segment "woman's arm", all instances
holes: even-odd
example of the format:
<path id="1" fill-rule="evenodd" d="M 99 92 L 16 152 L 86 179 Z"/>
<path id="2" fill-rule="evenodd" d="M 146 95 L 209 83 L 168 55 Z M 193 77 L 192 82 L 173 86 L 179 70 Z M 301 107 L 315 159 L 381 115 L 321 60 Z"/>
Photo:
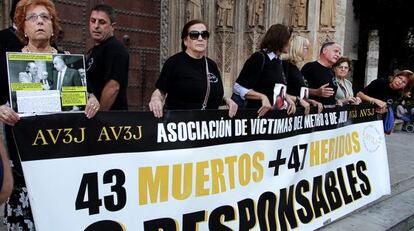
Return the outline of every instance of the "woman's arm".
<path id="1" fill-rule="evenodd" d="M 362 101 L 369 102 L 369 103 L 377 105 L 377 112 L 382 114 L 386 112 L 386 106 L 387 106 L 386 102 L 383 101 L 367 95 L 361 91 L 360 90 L 357 94 L 357 98 L 358 96 Z"/>
<path id="2" fill-rule="evenodd" d="M 258 109 L 257 114 L 258 112 L 258 116 L 262 116 L 266 114 L 271 108 L 272 106 L 267 96 L 259 92 L 255 91 L 252 89 L 245 94 L 245 98 L 250 99 L 256 100 L 260 100 L 262 104 L 262 106 Z"/>
<path id="3" fill-rule="evenodd" d="M 167 94 L 158 89 L 156 89 L 153 93 L 150 100 L 149 104 L 150 112 L 151 110 L 156 118 L 161 118 L 163 115 L 163 109 L 165 101 L 166 95 Z"/>

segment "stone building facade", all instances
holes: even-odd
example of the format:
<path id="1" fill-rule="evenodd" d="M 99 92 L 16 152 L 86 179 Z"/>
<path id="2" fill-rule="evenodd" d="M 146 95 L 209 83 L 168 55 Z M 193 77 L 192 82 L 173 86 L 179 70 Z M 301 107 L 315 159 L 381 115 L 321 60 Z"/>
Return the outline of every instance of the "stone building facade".
<path id="1" fill-rule="evenodd" d="M 118 22 L 115 33 L 118 39 L 124 42 L 131 56 L 128 95 L 131 109 L 139 110 L 146 109 L 152 91 L 162 65 L 167 58 L 181 49 L 180 33 L 185 22 L 191 19 L 201 19 L 208 24 L 210 33 L 208 56 L 217 62 L 223 77 L 226 96 L 231 94 L 232 86 L 245 61 L 251 53 L 257 50 L 261 37 L 269 26 L 276 23 L 281 23 L 292 26 L 295 34 L 305 35 L 312 43 L 312 51 L 307 60 L 315 60 L 318 56 L 320 45 L 325 41 L 334 40 L 344 46 L 344 54 L 354 59 L 358 58 L 358 24 L 353 15 L 352 0 L 126 0 L 122 1 L 116 0 L 54 0 L 61 17 L 61 24 L 63 31 L 62 38 L 59 44 L 62 49 L 75 53 L 86 53 L 92 44 L 88 37 L 88 18 L 90 9 L 94 4 L 103 2 L 114 6 L 118 15 Z M 1 0 L 1 12 L 8 12 L 10 0 Z M 2 14 L 2 28 L 6 27 L 11 24 L 7 19 L 6 14 Z"/>
<path id="2" fill-rule="evenodd" d="M 161 64 L 169 56 L 180 50 L 180 30 L 188 19 L 201 19 L 207 23 L 211 33 L 208 50 L 208 56 L 212 58 L 217 62 L 223 76 L 226 94 L 231 94 L 232 85 L 248 56 L 256 50 L 260 42 L 261 37 L 269 26 L 276 23 L 281 23 L 289 25 L 293 28 L 295 34 L 300 34 L 307 37 L 311 42 L 313 49 L 307 60 L 317 59 L 321 44 L 329 40 L 336 41 L 344 46 L 344 54 L 356 60 L 357 56 L 357 41 L 358 25 L 353 16 L 352 0 L 346 0 L 226 0 L 217 0 L 213 1 L 201 0 L 196 1 L 198 9 L 194 10 L 194 0 L 161 0 L 161 45 Z"/>

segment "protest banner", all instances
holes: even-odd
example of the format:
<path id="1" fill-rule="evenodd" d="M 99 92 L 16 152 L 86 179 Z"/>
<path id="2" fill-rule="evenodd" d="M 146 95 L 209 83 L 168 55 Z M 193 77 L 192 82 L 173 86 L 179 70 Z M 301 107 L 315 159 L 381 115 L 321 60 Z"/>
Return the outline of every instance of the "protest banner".
<path id="1" fill-rule="evenodd" d="M 102 112 L 89 121 L 83 114 L 70 113 L 21 118 L 20 122 L 13 128 L 28 188 L 36 229 L 44 231 L 61 230 L 83 230 L 87 231 L 116 230 L 172 231 L 181 230 L 313 230 L 373 201 L 390 192 L 388 164 L 382 122 L 378 121 L 372 105 L 363 105 L 326 109 L 320 115 L 315 112 L 305 116 L 299 113 L 289 116 L 282 112 L 271 111 L 264 118 L 258 118 L 254 110 L 239 111 L 236 118 L 229 119 L 225 110 L 190 111 L 167 111 L 162 119 L 157 119 L 149 112 Z"/>

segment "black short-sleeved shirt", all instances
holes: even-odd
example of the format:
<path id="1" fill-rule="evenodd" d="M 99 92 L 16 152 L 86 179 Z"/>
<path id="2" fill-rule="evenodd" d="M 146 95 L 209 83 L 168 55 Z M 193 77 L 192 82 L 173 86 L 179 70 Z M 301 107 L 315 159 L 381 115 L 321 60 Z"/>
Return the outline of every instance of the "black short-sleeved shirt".
<path id="1" fill-rule="evenodd" d="M 392 90 L 390 86 L 390 82 L 385 78 L 380 78 L 375 80 L 374 80 L 367 86 L 362 90 L 363 93 L 369 96 L 374 98 L 379 99 L 385 102 L 390 99 L 394 100 L 393 101 L 397 100 L 401 97 L 401 93 L 399 91 L 393 90 Z"/>
<path id="2" fill-rule="evenodd" d="M 262 93 L 268 97 L 269 101 L 272 105 L 274 104 L 273 99 L 273 90 L 276 83 L 286 84 L 285 80 L 282 73 L 283 72 L 283 68 L 280 60 L 276 58 L 270 60 L 269 56 L 262 51 L 260 51 L 252 54 L 246 61 L 236 81 L 239 84 L 245 88 L 249 89 L 253 89 L 254 91 Z M 247 108 L 261 108 L 261 100 L 253 100 L 247 99 Z M 261 69 L 263 65 L 263 71 Z"/>
<path id="3" fill-rule="evenodd" d="M 334 82 L 335 75 L 331 68 L 323 66 L 319 62 L 315 61 L 313 62 L 306 63 L 303 67 L 301 71 L 308 83 L 309 88 L 318 89 L 323 85 L 329 83 L 329 87 L 334 88 L 334 94 L 330 97 L 326 98 L 324 97 L 320 97 L 312 96 L 312 98 L 320 102 L 324 105 L 335 105 L 336 103 L 335 97 L 337 89 L 336 83 L 335 85 Z"/>
<path id="4" fill-rule="evenodd" d="M 287 82 L 287 92 L 289 95 L 298 96 L 300 95 L 301 88 L 304 87 L 308 87 L 307 81 L 305 79 L 301 72 L 296 65 L 288 61 L 283 61 L 283 67 L 286 74 Z"/>
<path id="5" fill-rule="evenodd" d="M 98 45 L 93 47 L 86 63 L 86 70 L 88 90 L 90 93 L 94 93 L 98 100 L 100 100 L 103 89 L 106 84 L 109 80 L 114 80 L 118 82 L 120 86 L 118 94 L 110 110 L 128 110 L 127 95 L 129 60 L 129 55 L 127 51 L 121 43 L 119 43 L 115 37 L 111 37 Z"/>
<path id="6" fill-rule="evenodd" d="M 207 82 L 206 63 L 205 58 L 195 59 L 190 56 L 185 52 L 180 52 L 167 59 L 162 68 L 160 76 L 156 83 L 156 87 L 167 94 L 166 103 L 166 108 L 170 110 L 178 110 L 201 109 L 206 95 L 207 87 Z M 207 104 L 207 109 L 218 109 L 218 108 L 222 101 L 224 93 L 221 77 L 216 63 L 212 59 L 207 58 L 209 72 L 210 92 Z"/>

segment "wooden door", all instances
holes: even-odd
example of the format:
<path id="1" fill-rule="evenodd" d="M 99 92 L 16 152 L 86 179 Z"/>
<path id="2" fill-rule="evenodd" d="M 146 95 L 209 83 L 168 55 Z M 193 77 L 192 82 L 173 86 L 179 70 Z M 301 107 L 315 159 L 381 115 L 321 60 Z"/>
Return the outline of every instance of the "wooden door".
<path id="1" fill-rule="evenodd" d="M 128 94 L 129 110 L 144 110 L 148 108 L 148 104 L 154 85 L 159 73 L 160 40 L 159 36 L 160 26 L 160 1 L 154 0 L 110 0 L 104 1 L 88 0 L 54 0 L 59 13 L 62 30 L 58 44 L 60 49 L 69 51 L 75 53 L 85 54 L 93 45 L 89 35 L 88 22 L 91 8 L 98 3 L 103 3 L 113 6 L 117 14 L 117 23 L 115 27 L 115 35 L 119 41 L 123 43 L 128 50 L 130 57 L 130 66 L 129 73 Z"/>

